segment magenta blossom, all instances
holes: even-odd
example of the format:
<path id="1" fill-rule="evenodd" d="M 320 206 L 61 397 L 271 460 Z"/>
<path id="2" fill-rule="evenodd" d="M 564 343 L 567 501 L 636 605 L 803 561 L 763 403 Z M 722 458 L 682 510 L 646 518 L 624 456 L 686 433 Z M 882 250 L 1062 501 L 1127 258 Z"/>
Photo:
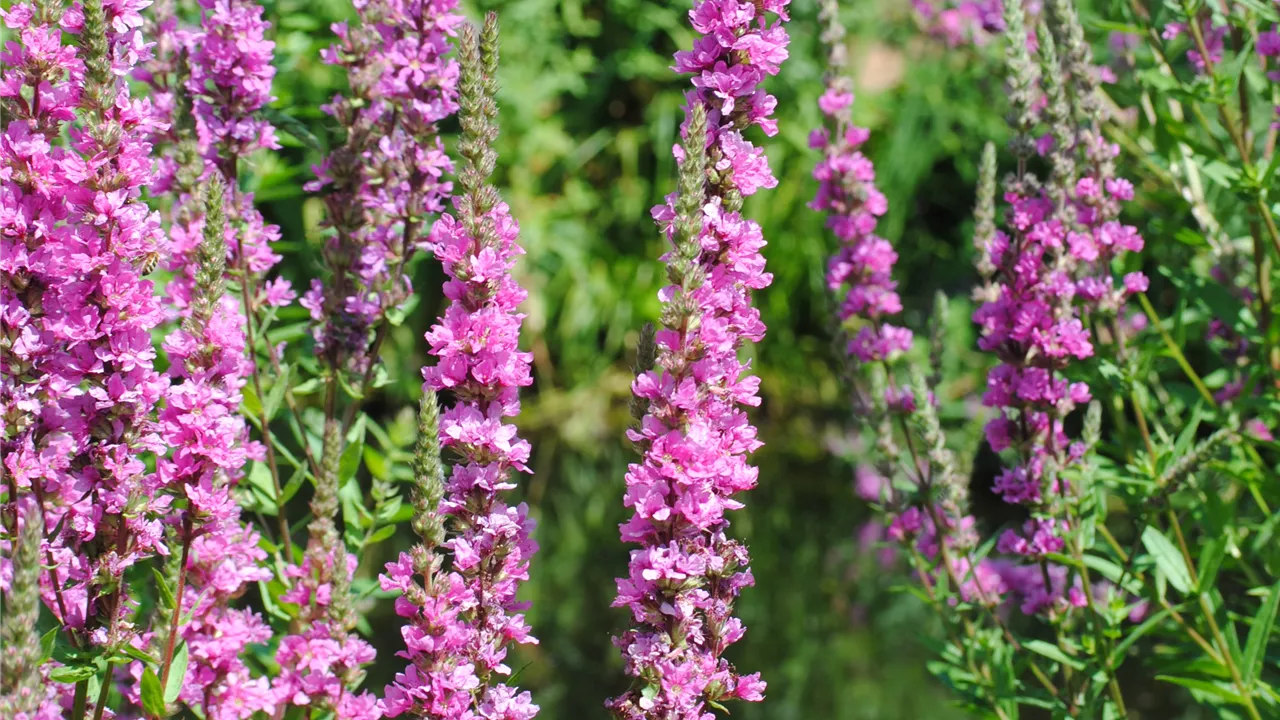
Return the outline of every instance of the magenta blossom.
<path id="1" fill-rule="evenodd" d="M 464 166 L 459 179 L 465 193 L 454 199 L 454 213 L 442 215 L 431 230 L 429 244 L 448 278 L 443 290 L 449 307 L 425 336 L 436 364 L 423 368 L 425 390 L 454 398 L 438 417 L 438 446 L 450 450 L 456 459 L 441 490 L 443 499 L 428 511 L 447 523 L 452 532 L 401 556 L 379 578 L 384 590 L 401 592 L 395 611 L 408 622 L 401 629 L 409 665 L 386 689 L 382 707 L 388 716 L 407 714 L 452 720 L 529 720 L 539 712 L 530 695 L 509 682 L 513 671 L 507 657 L 511 646 L 537 643 L 522 611 L 528 606 L 516 598 L 521 584 L 529 578 L 530 559 L 537 550 L 527 505 L 508 505 L 505 492 L 515 488 L 519 474 L 529 473 L 530 446 L 506 420 L 520 413 L 519 389 L 532 383 L 531 354 L 518 349 L 523 315 L 518 308 L 528 295 L 512 274 L 523 250 L 518 242 L 519 226 L 487 178 L 496 157 L 489 146 L 498 131 L 488 113 L 497 84 L 489 69 L 497 66 L 497 23 L 493 13 L 486 18 L 482 41 L 472 26 L 465 27 L 460 41 Z M 442 550 L 451 554 L 451 565 L 445 570 Z"/>
<path id="2" fill-rule="evenodd" d="M 457 0 L 371 0 L 355 3 L 360 24 L 353 27 L 341 22 L 332 27 L 339 40 L 322 54 L 324 61 L 347 70 L 351 97 L 337 96 L 324 108 L 347 132 L 345 143 L 315 168 L 318 179 L 306 186 L 311 191 L 326 189 L 327 224 L 335 230 L 325 247 L 325 261 L 332 273 L 326 282 L 316 278 L 302 300 L 312 317 L 312 331 L 320 353 L 334 365 L 363 373 L 376 358 L 370 357 L 371 335 L 385 316 L 413 295 L 405 263 L 425 242 L 430 218 L 444 211 L 452 186 L 445 176 L 453 170 L 435 125 L 457 112 L 458 63 L 449 54 L 461 16 L 456 13 Z"/>
<path id="3" fill-rule="evenodd" d="M 771 136 L 778 130 L 771 115 L 777 101 L 759 87 L 765 76 L 776 74 L 787 55 L 786 0 L 752 3 L 733 0 L 703 0 L 688 14 L 697 36 L 692 50 L 676 53 L 675 71 L 694 75 L 682 131 L 687 142 L 706 132 L 706 176 L 682 177 L 681 188 L 698 186 L 707 197 L 672 195 L 652 213 L 674 249 L 662 258 L 680 275 L 690 254 L 700 282 L 687 279 L 659 291 L 668 315 L 687 312 L 689 320 L 671 320 L 656 334 L 657 368 L 637 376 L 632 391 L 648 408 L 639 428 L 628 435 L 643 451 L 643 460 L 628 467 L 624 502 L 635 513 L 621 528 L 623 540 L 642 546 L 631 553 L 628 578 L 619 578 L 615 606 L 630 608 L 634 627 L 615 640 L 637 685 L 607 705 L 619 718 L 707 718 L 707 704 L 732 699 L 762 701 L 765 684 L 757 674 L 740 675 L 723 656 L 725 649 L 743 636 L 746 628 L 732 613 L 734 599 L 752 582 L 746 546 L 728 537 L 726 512 L 743 507 L 735 496 L 756 486 L 757 471 L 746 459 L 760 444 L 743 408 L 759 405 L 758 381 L 736 355 L 745 342 L 758 342 L 766 331 L 751 303 L 751 293 L 771 283 L 761 251 L 765 243 L 759 226 L 738 213 L 739 198 L 776 185 L 763 150 L 748 143 L 741 131 L 755 125 Z M 684 237 L 678 207 L 699 206 L 701 222 L 694 237 Z M 684 175 L 700 172 L 702 165 L 675 148 Z"/>

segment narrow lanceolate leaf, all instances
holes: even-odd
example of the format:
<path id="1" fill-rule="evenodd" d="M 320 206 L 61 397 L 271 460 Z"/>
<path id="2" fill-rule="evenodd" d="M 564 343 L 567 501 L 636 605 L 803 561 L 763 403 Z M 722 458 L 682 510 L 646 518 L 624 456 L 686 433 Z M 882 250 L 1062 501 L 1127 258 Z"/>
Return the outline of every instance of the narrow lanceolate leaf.
<path id="1" fill-rule="evenodd" d="M 1254 619 L 1245 645 L 1241 671 L 1246 683 L 1252 683 L 1260 672 L 1265 656 L 1267 645 L 1272 635 L 1278 607 L 1280 607 L 1280 582 L 1271 587 L 1266 598 Z"/>
<path id="2" fill-rule="evenodd" d="M 181 691 L 189 662 L 189 650 L 186 642 L 182 642 L 175 651 L 170 666 L 163 693 L 164 704 L 172 703 L 176 701 Z"/>
<path id="3" fill-rule="evenodd" d="M 165 700 L 159 679 L 151 667 L 146 667 L 143 671 L 140 686 L 140 693 L 144 711 L 151 717 L 163 717 L 165 713 Z"/>
<path id="4" fill-rule="evenodd" d="M 1035 653 L 1077 670 L 1082 670 L 1085 666 L 1083 662 L 1066 654 L 1063 650 L 1056 645 L 1044 641 L 1036 640 L 1028 640 L 1023 643 L 1023 647 Z"/>
<path id="5" fill-rule="evenodd" d="M 1193 588 L 1193 583 L 1186 563 L 1182 555 L 1169 539 L 1157 528 L 1148 526 L 1142 536 L 1142 543 L 1154 560 L 1158 569 L 1175 589 L 1184 594 L 1189 593 Z"/>
<path id="6" fill-rule="evenodd" d="M 1155 679 L 1181 686 L 1200 694 L 1237 704 L 1243 704 L 1243 699 L 1227 682 L 1216 682 L 1202 679 L 1163 675 L 1158 675 Z"/>

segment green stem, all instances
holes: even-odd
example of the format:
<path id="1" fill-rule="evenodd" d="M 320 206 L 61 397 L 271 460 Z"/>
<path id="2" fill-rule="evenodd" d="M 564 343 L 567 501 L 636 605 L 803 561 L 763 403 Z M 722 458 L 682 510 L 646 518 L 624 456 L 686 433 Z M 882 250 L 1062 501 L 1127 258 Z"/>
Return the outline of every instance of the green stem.
<path id="1" fill-rule="evenodd" d="M 1152 324 L 1159 332 L 1166 346 L 1185 374 L 1208 404 L 1216 409 L 1217 403 L 1213 395 L 1189 363 L 1176 342 L 1165 328 L 1162 321 L 1144 292 L 1137 295 L 1139 301 Z"/>
<path id="2" fill-rule="evenodd" d="M 912 558 L 922 585 L 939 618 L 948 628 L 948 635 L 959 651 L 963 653 L 970 672 L 993 687 L 994 683 L 989 670 L 985 665 L 980 668 L 970 653 L 964 650 L 969 645 L 955 632 L 954 625 L 947 622 L 948 613 L 943 602 L 937 597 L 925 568 L 928 564 L 915 546 L 911 544 L 910 549 Z M 989 690 L 987 701 L 1000 720 L 1013 720 L 1000 707 L 994 690 Z M 976 639 L 976 633 L 969 618 L 961 618 L 969 641 Z M 1047 686 L 1057 696 L 1056 688 L 1049 682 Z M 1037 675 L 1047 681 L 1041 672 Z M 1039 670 L 1032 663 L 1034 670 Z"/>
<path id="3" fill-rule="evenodd" d="M 112 684 L 113 665 L 108 663 L 101 685 L 97 700 L 94 709 L 93 720 L 102 720 Z"/>
<path id="4" fill-rule="evenodd" d="M 249 357 L 252 383 L 259 402 L 260 433 L 263 437 L 267 462 L 270 473 L 277 510 L 278 531 L 287 562 L 293 562 L 292 541 L 288 531 L 288 522 L 285 509 L 282 505 L 283 494 L 265 404 L 267 399 L 262 390 L 261 375 L 258 365 L 255 335 L 255 322 L 256 314 L 253 302 L 253 278 L 248 265 L 243 236 L 237 232 L 237 268 L 239 272 L 247 343 L 246 351 Z M 233 158 L 225 173 L 228 187 L 233 197 L 238 192 L 237 165 Z M 263 342 L 269 345 L 269 341 L 264 335 Z"/>
<path id="5" fill-rule="evenodd" d="M 1245 683 L 1215 616 L 1213 609 L 1209 603 L 1205 592 L 1197 590 L 1197 599 L 1199 608 L 1219 649 L 1219 653 L 1223 663 L 1227 668 L 1247 710 L 1252 720 L 1262 720 L 1251 696 L 1250 687 Z M 1198 587 L 1199 583 L 1198 574 L 1177 515 L 1171 508 L 1167 513 L 1167 517 L 1173 530 L 1180 551 L 1186 564 L 1192 585 Z"/>
<path id="6" fill-rule="evenodd" d="M 87 710 L 88 679 L 84 679 L 76 683 L 71 716 L 74 720 L 83 720 L 86 714 Z"/>
<path id="7" fill-rule="evenodd" d="M 190 511 L 183 515 L 183 539 L 177 584 L 167 640 L 161 666 L 160 687 L 167 687 L 181 616 L 187 573 L 187 568 L 193 532 Z"/>

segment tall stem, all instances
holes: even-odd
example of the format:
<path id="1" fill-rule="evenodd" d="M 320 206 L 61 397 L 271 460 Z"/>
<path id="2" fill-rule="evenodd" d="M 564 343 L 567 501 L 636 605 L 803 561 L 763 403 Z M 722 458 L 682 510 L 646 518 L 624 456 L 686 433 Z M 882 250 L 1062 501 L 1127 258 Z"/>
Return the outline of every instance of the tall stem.
<path id="1" fill-rule="evenodd" d="M 367 355 L 369 364 L 363 375 L 360 388 L 362 399 L 371 390 L 378 354 L 390 330 L 390 321 L 384 311 L 377 327 Z M 413 243 L 420 223 L 414 220 L 406 220 L 402 233 L 401 248 L 402 259 L 390 275 L 393 279 L 398 278 L 406 266 L 414 251 Z M 342 427 L 343 438 L 353 424 L 359 403 L 353 401 L 344 412 Z"/>
<path id="2" fill-rule="evenodd" d="M 1189 551 L 1177 514 L 1171 508 L 1167 513 L 1167 517 L 1173 530 L 1193 585 L 1196 589 L 1198 605 L 1218 648 L 1222 662 L 1228 670 L 1251 720 L 1263 720 L 1251 696 L 1251 688 L 1245 681 L 1216 619 L 1214 611 L 1208 601 L 1207 594 L 1198 588 L 1199 580 L 1194 561 Z"/>
<path id="3" fill-rule="evenodd" d="M 174 596 L 174 602 L 165 651 L 161 666 L 160 684 L 162 688 L 167 687 L 175 646 L 178 629 L 181 617 L 188 565 L 189 554 L 193 534 L 192 521 L 189 511 L 184 515 L 183 524 L 183 539 L 177 584 Z"/>
<path id="4" fill-rule="evenodd" d="M 112 673 L 114 665 L 109 663 L 104 675 L 94 709 L 93 720 L 102 720 L 112 684 Z"/>
<path id="5" fill-rule="evenodd" d="M 86 714 L 87 710 L 88 679 L 77 681 L 75 688 L 71 717 L 74 720 L 83 720 Z"/>
<path id="6" fill-rule="evenodd" d="M 256 353 L 255 326 L 256 313 L 253 301 L 253 279 L 248 264 L 243 235 L 237 232 L 237 267 L 240 277 L 241 295 L 246 324 L 247 352 L 249 356 L 253 387 L 259 401 L 258 417 L 276 504 L 278 529 L 286 561 L 293 562 L 293 550 L 287 515 L 283 500 L 283 493 L 266 408 Z M 235 162 L 228 167 L 227 180 L 233 198 L 238 191 Z M 264 337 L 263 341 L 269 344 L 269 340 Z"/>

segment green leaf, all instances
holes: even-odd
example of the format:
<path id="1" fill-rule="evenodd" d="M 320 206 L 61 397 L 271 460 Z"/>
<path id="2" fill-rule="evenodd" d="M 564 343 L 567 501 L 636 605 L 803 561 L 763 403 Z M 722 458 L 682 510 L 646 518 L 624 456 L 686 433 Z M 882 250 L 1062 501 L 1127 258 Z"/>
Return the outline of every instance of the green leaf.
<path id="1" fill-rule="evenodd" d="M 93 664 L 82 664 L 80 665 L 65 665 L 54 668 L 49 672 L 49 679 L 55 682 L 62 683 L 73 684 L 92 677 L 96 674 L 97 670 Z"/>
<path id="2" fill-rule="evenodd" d="M 141 662 L 146 666 L 153 666 L 157 664 L 154 658 L 146 652 L 131 645 L 125 645 L 119 652 L 125 656 Z"/>
<path id="3" fill-rule="evenodd" d="M 264 411 L 268 421 L 273 419 L 281 406 L 285 393 L 289 386 L 291 371 L 291 367 L 287 364 L 282 366 L 280 375 L 275 380 L 268 394 L 264 407 Z"/>
<path id="4" fill-rule="evenodd" d="M 1110 32 L 1117 32 L 1138 35 L 1142 35 L 1144 32 L 1143 28 L 1139 26 L 1130 25 L 1120 22 L 1097 19 L 1092 19 L 1088 25 L 1099 30 Z"/>
<path id="5" fill-rule="evenodd" d="M 1240 179 L 1240 170 L 1235 168 L 1221 160 L 1210 160 L 1206 161 L 1202 158 L 1197 158 L 1201 163 L 1201 172 L 1203 176 L 1220 185 L 1231 190 Z"/>
<path id="6" fill-rule="evenodd" d="M 1171 453 L 1172 457 L 1176 459 L 1185 455 L 1191 448 L 1195 440 L 1201 422 L 1204 416 L 1204 409 L 1203 404 L 1197 403 L 1192 410 L 1192 415 L 1177 438 Z"/>
<path id="7" fill-rule="evenodd" d="M 1028 640 L 1023 643 L 1023 647 L 1045 657 L 1077 670 L 1082 670 L 1084 666 L 1083 662 L 1069 656 L 1060 648 L 1056 645 L 1040 640 Z"/>
<path id="8" fill-rule="evenodd" d="M 1271 589 L 1253 621 L 1243 653 L 1242 672 L 1246 683 L 1252 683 L 1260 671 L 1266 652 L 1266 646 L 1272 634 L 1278 606 L 1280 608 L 1280 582 L 1270 588 Z"/>
<path id="9" fill-rule="evenodd" d="M 1119 666 L 1123 661 L 1124 655 L 1134 643 L 1168 618 L 1172 614 L 1168 608 L 1164 608 L 1153 614 L 1132 630 L 1116 646 L 1111 654 L 1109 664 L 1113 667 Z"/>
<path id="10" fill-rule="evenodd" d="M 1198 679 L 1164 675 L 1157 675 L 1155 679 L 1181 686 L 1197 692 L 1220 698 L 1232 703 L 1243 704 L 1241 696 L 1232 690 L 1210 681 Z"/>
<path id="11" fill-rule="evenodd" d="M 303 382 L 293 389 L 293 394 L 295 397 L 309 395 L 322 388 L 322 384 L 319 378 L 312 378 Z"/>
<path id="12" fill-rule="evenodd" d="M 390 467 L 385 456 L 372 447 L 365 446 L 363 455 L 365 464 L 373 476 L 381 480 L 388 480 L 390 476 Z"/>
<path id="13" fill-rule="evenodd" d="M 319 140 L 308 128 L 304 123 L 280 109 L 268 106 L 260 110 L 261 115 L 278 130 L 291 136 L 306 148 L 315 152 L 324 152 L 323 148 Z"/>
<path id="14" fill-rule="evenodd" d="M 398 514 L 403 504 L 402 498 L 394 496 L 385 501 L 383 505 L 377 509 L 375 518 L 381 523 L 390 523 L 394 517 Z"/>
<path id="15" fill-rule="evenodd" d="M 52 658 L 58 635 L 60 628 L 56 626 L 43 635 L 40 640 L 41 654 L 41 662 Z"/>
<path id="16" fill-rule="evenodd" d="M 364 544 L 366 547 L 372 545 L 382 542 L 394 535 L 396 529 L 396 525 L 385 525 L 369 535 Z"/>
<path id="17" fill-rule="evenodd" d="M 287 504 L 296 494 L 307 478 L 306 465 L 299 467 L 288 481 L 282 491 L 281 504 Z"/>
<path id="18" fill-rule="evenodd" d="M 160 595 L 162 606 L 167 609 L 172 609 L 176 601 L 173 593 L 168 584 L 167 580 L 159 569 L 152 567 L 153 577 Z"/>
<path id="19" fill-rule="evenodd" d="M 150 667 L 145 667 L 142 674 L 140 690 L 143 709 L 149 716 L 162 717 L 166 716 L 166 703 L 159 679 Z"/>
<path id="20" fill-rule="evenodd" d="M 348 444 L 344 449 L 340 457 L 338 482 L 339 488 L 343 487 L 350 481 L 354 479 L 360 466 L 364 448 L 365 430 L 365 418 L 362 413 L 348 435 Z"/>
<path id="21" fill-rule="evenodd" d="M 1184 559 L 1181 554 L 1162 532 L 1152 526 L 1148 526 L 1144 532 L 1141 539 L 1147 550 L 1155 560 L 1157 567 L 1175 589 L 1184 594 L 1189 593 L 1193 587 L 1193 583 Z"/>
<path id="22" fill-rule="evenodd" d="M 1131 573 L 1126 575 L 1123 568 L 1114 562 L 1100 556 L 1085 554 L 1083 558 L 1084 565 L 1097 572 L 1113 583 L 1119 583 L 1123 576 L 1125 580 L 1125 590 L 1136 595 L 1141 593 L 1141 584 Z"/>
<path id="23" fill-rule="evenodd" d="M 241 413 L 247 417 L 255 420 L 259 420 L 262 407 L 261 402 L 252 387 L 247 386 L 241 389 L 242 395 L 242 402 Z"/>
<path id="24" fill-rule="evenodd" d="M 247 476 L 249 488 L 254 491 L 255 499 L 259 502 L 262 512 L 269 515 L 275 515 L 278 511 L 275 500 L 274 484 L 272 480 L 271 472 L 267 464 L 259 461 L 254 461 Z"/>
<path id="25" fill-rule="evenodd" d="M 1262 0 L 1234 0 L 1239 4 L 1247 7 L 1267 20 L 1275 21 L 1280 18 L 1280 13 L 1277 12 L 1277 8 Z"/>
<path id="26" fill-rule="evenodd" d="M 187 644 L 184 640 L 175 651 L 170 666 L 164 689 L 164 703 L 171 703 L 176 701 L 182 688 L 189 661 L 189 652 Z"/>
<path id="27" fill-rule="evenodd" d="M 1205 540 L 1198 563 L 1197 592 L 1204 592 L 1210 590 L 1214 587 L 1215 580 L 1227 550 L 1228 540 L 1224 535 L 1219 535 L 1210 540 Z"/>
<path id="28" fill-rule="evenodd" d="M 264 609 L 268 615 L 287 621 L 292 620 L 292 616 L 282 608 L 277 599 L 284 589 L 282 585 L 276 588 L 275 593 L 266 581 L 258 581 L 258 585 Z M 277 585 L 279 585 L 278 581 L 273 581 Z"/>

